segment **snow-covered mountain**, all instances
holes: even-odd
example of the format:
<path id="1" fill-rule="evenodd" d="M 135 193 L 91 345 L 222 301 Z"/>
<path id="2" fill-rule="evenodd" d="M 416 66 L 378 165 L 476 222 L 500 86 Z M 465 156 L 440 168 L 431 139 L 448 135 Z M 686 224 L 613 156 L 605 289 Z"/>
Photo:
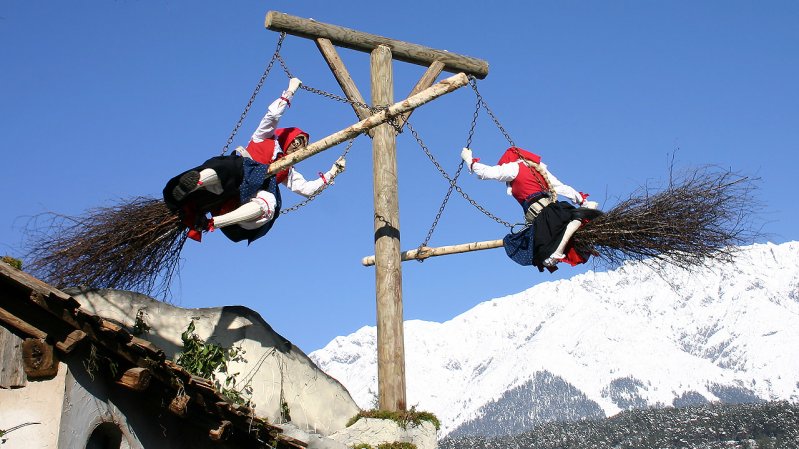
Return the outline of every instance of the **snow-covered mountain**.
<path id="1" fill-rule="evenodd" d="M 671 266 L 656 271 L 640 263 L 631 263 L 609 272 L 590 272 L 565 280 L 543 283 L 518 294 L 490 300 L 444 323 L 409 321 L 405 323 L 407 403 L 436 414 L 442 422 L 441 435 L 498 435 L 520 432 L 539 422 L 614 415 L 621 410 L 651 406 L 690 405 L 709 401 L 740 402 L 782 399 L 799 402 L 799 241 L 782 244 L 759 244 L 742 248 L 734 264 L 720 264 L 691 273 Z M 344 384 L 361 408 L 373 408 L 377 389 L 376 328 L 367 326 L 350 335 L 336 338 L 324 348 L 309 355 L 320 368 Z"/>

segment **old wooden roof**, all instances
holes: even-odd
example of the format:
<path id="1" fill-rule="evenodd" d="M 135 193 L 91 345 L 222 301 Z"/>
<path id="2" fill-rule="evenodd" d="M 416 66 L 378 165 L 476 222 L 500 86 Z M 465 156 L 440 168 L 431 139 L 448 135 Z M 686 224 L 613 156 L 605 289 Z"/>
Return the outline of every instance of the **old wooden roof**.
<path id="1" fill-rule="evenodd" d="M 83 309 L 76 299 L 36 278 L 5 263 L 0 261 L 0 323 L 29 341 L 55 348 L 54 354 L 67 354 L 93 344 L 106 357 L 112 358 L 119 368 L 119 376 L 111 382 L 118 387 L 140 391 L 144 394 L 160 396 L 162 403 L 169 404 L 169 410 L 191 426 L 199 426 L 207 431 L 211 441 L 227 440 L 243 447 L 303 448 L 306 444 L 280 433 L 281 429 L 258 417 L 253 409 L 232 403 L 215 389 L 211 381 L 193 375 L 172 361 L 166 359 L 163 351 L 148 341 L 134 336 L 126 328 Z"/>

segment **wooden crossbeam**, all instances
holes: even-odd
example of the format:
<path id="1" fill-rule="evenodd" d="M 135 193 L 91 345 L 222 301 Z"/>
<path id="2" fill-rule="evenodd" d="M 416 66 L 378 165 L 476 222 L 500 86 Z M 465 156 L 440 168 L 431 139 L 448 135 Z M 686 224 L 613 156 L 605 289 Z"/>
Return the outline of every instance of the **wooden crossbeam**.
<path id="1" fill-rule="evenodd" d="M 361 105 L 367 104 L 365 100 L 361 94 L 334 46 L 329 39 L 319 38 L 316 43 L 319 50 L 345 95 L 351 102 L 354 111 L 360 120 L 364 120 L 368 118 L 370 114 L 369 109 Z"/>
<path id="2" fill-rule="evenodd" d="M 268 174 L 274 174 L 286 168 L 354 137 L 384 123 L 404 113 L 412 110 L 445 94 L 453 91 L 468 84 L 468 77 L 463 73 L 459 73 L 443 80 L 399 102 L 394 104 L 343 130 L 339 131 L 309 145 L 305 149 L 294 152 L 274 162 L 269 166 Z"/>
<path id="3" fill-rule="evenodd" d="M 412 96 L 420 92 L 429 87 L 433 84 L 444 68 L 444 64 L 439 61 L 434 61 L 428 68 L 411 91 L 408 96 Z M 401 130 L 405 123 L 413 112 L 413 109 L 403 114 L 397 121 L 397 129 Z"/>
<path id="4" fill-rule="evenodd" d="M 490 249 L 503 247 L 503 239 L 498 240 L 484 241 L 438 247 L 424 247 L 401 252 L 401 261 L 414 260 L 423 260 L 429 257 L 435 257 L 445 255 Z M 365 266 L 371 266 L 375 264 L 375 255 L 362 258 L 362 264 Z"/>
<path id="5" fill-rule="evenodd" d="M 444 70 L 454 73 L 461 72 L 472 75 L 482 80 L 488 73 L 488 65 L 486 61 L 471 57 L 384 37 L 347 28 L 298 17 L 275 11 L 269 11 L 266 17 L 265 25 L 268 29 L 314 40 L 321 38 L 330 40 L 334 45 L 364 52 L 370 53 L 381 45 L 390 47 L 393 59 L 418 65 L 427 66 L 438 60 L 444 64 Z"/>
<path id="6" fill-rule="evenodd" d="M 309 157 L 362 133 L 367 133 L 372 137 L 374 221 L 378 364 L 378 405 L 381 410 L 393 411 L 406 410 L 402 297 L 402 282 L 400 256 L 399 204 L 397 184 L 396 137 L 414 109 L 423 104 L 468 83 L 468 75 L 483 79 L 488 73 L 488 63 L 482 60 L 315 21 L 271 11 L 266 16 L 265 25 L 267 29 L 314 40 L 359 119 L 359 123 L 314 143 L 271 164 L 268 173 L 273 174 Z M 371 108 L 365 102 L 336 50 L 336 46 L 352 49 L 370 54 Z M 392 62 L 395 60 L 426 66 L 427 70 L 405 100 L 395 103 Z M 433 85 L 443 70 L 458 74 Z"/>

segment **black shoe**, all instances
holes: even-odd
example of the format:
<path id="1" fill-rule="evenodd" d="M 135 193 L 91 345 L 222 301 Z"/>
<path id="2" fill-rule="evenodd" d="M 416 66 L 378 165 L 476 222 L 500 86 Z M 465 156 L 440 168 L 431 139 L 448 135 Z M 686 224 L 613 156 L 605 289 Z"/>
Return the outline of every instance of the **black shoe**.
<path id="1" fill-rule="evenodd" d="M 172 191 L 172 195 L 175 201 L 180 202 L 190 193 L 197 189 L 198 184 L 200 177 L 200 173 L 197 171 L 188 171 L 181 176 L 177 184 Z"/>
<path id="2" fill-rule="evenodd" d="M 575 208 L 572 212 L 572 220 L 592 220 L 597 218 L 603 214 L 603 212 L 597 209 L 593 209 L 578 207 L 580 208 Z"/>

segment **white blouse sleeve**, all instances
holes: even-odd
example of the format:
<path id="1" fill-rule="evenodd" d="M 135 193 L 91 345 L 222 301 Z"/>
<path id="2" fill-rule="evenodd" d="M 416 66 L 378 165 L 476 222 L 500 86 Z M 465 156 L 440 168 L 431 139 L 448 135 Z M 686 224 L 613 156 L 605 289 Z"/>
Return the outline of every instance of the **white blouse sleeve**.
<path id="1" fill-rule="evenodd" d="M 325 180 L 321 178 L 321 177 L 311 181 L 306 180 L 302 174 L 293 167 L 289 169 L 289 174 L 284 184 L 292 191 L 307 198 L 325 186 Z"/>
<path id="2" fill-rule="evenodd" d="M 563 198 L 569 200 L 576 205 L 579 205 L 583 202 L 583 198 L 581 194 L 569 185 L 564 184 L 559 180 L 549 171 L 544 163 L 541 163 L 540 166 L 546 173 L 552 187 L 558 195 L 559 199 Z"/>
<path id="3" fill-rule="evenodd" d="M 284 91 L 281 97 L 273 101 L 268 108 L 258 127 L 253 134 L 251 138 L 254 142 L 258 143 L 272 137 L 280 119 L 288 106 L 293 94 L 288 91 Z"/>
<path id="4" fill-rule="evenodd" d="M 515 162 L 494 166 L 489 166 L 475 161 L 472 165 L 472 170 L 479 179 L 486 180 L 494 180 L 504 182 L 509 182 L 514 180 L 518 174 L 519 164 Z"/>

